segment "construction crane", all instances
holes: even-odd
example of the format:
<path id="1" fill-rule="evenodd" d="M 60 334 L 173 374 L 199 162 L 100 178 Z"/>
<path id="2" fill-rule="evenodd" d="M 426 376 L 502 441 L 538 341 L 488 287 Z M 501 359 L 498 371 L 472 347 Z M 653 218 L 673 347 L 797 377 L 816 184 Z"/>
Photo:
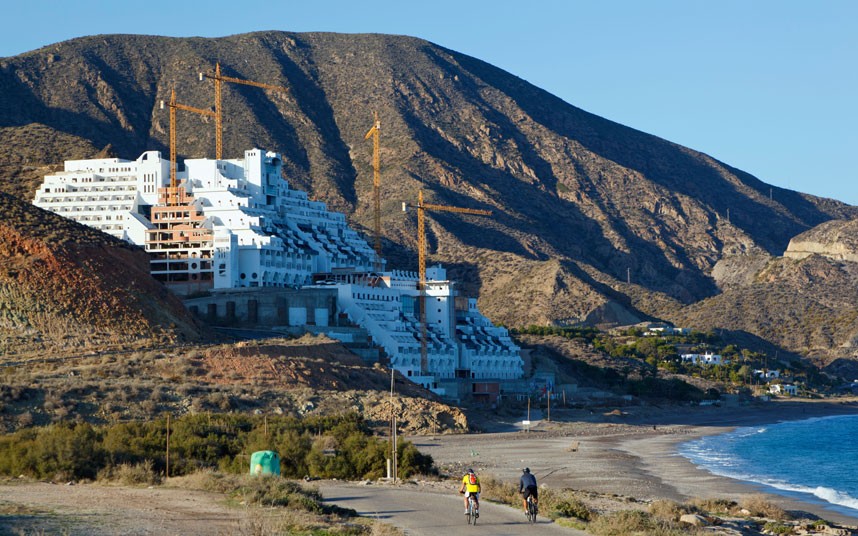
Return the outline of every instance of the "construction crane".
<path id="1" fill-rule="evenodd" d="M 425 375 L 428 371 L 427 348 L 426 295 L 426 263 L 425 210 L 431 211 L 450 212 L 475 215 L 491 216 L 492 212 L 488 210 L 472 209 L 425 203 L 423 199 L 423 192 L 421 188 L 418 194 L 418 205 L 403 203 L 402 209 L 405 213 L 409 207 L 417 210 L 418 232 L 418 286 L 420 301 L 421 347 L 421 375 Z"/>
<path id="2" fill-rule="evenodd" d="M 216 127 L 216 159 L 220 160 L 222 156 L 223 141 L 222 140 L 222 83 L 226 82 L 245 85 L 278 91 L 289 91 L 285 87 L 268 84 L 226 76 L 221 74 L 220 66 L 218 61 L 213 74 L 199 72 L 199 79 L 208 78 L 214 80 L 215 84 L 215 112 L 214 112 Z"/>
<path id="3" fill-rule="evenodd" d="M 373 138 L 373 180 L 374 236 L 374 248 L 376 253 L 375 266 L 376 271 L 381 271 L 381 240 L 380 236 L 381 232 L 380 227 L 380 153 L 380 123 L 377 112 L 374 112 L 374 126 L 365 134 L 365 139 Z"/>
<path id="4" fill-rule="evenodd" d="M 170 136 L 170 186 L 167 194 L 167 205 L 174 206 L 178 204 L 177 198 L 178 190 L 177 180 L 176 176 L 177 172 L 176 110 L 182 110 L 191 112 L 210 117 L 216 115 L 213 111 L 193 107 L 176 102 L 176 94 L 175 89 L 172 89 L 169 103 L 161 102 L 161 109 L 169 106 Z"/>

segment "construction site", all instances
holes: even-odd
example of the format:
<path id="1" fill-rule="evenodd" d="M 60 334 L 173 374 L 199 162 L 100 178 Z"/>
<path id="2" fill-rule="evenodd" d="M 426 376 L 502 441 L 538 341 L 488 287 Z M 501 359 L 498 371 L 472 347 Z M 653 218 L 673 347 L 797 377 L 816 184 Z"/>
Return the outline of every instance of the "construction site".
<path id="1" fill-rule="evenodd" d="M 476 299 L 461 296 L 441 265 L 427 266 L 426 213 L 444 212 L 489 218 L 489 210 L 426 203 L 422 189 L 415 193 L 416 202 L 402 202 L 403 211 L 416 213 L 418 264 L 416 272 L 388 267 L 381 248 L 381 120 L 376 112 L 364 139 L 373 143 L 372 244 L 348 225 L 344 214 L 328 210 L 325 203 L 309 199 L 307 193 L 291 188 L 278 153 L 253 148 L 238 159 L 223 159 L 223 84 L 241 84 L 270 92 L 287 93 L 286 87 L 226 76 L 218 63 L 210 73 L 199 73 L 199 80 L 214 82 L 214 104 L 209 109 L 180 103 L 174 89 L 160 107 L 169 113 L 169 159 L 164 159 L 159 151 L 147 151 L 136 160 L 106 159 L 67 161 L 63 171 L 47 175 L 34 200 L 34 204 L 144 247 L 151 257 L 151 275 L 185 300 L 188 308 L 206 322 L 216 326 L 268 331 L 274 334 L 324 333 L 353 348 L 365 361 L 387 365 L 415 383 L 449 399 L 475 398 L 491 405 L 505 394 L 525 391 L 522 353 L 505 328 L 496 326 L 478 311 Z M 215 159 L 186 159 L 179 165 L 177 137 L 179 111 L 215 119 Z"/>

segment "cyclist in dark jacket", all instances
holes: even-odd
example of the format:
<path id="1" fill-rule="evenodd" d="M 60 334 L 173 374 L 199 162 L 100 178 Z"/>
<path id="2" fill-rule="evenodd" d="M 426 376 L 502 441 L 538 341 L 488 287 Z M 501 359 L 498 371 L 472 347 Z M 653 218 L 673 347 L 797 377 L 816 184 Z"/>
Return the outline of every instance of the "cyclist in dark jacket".
<path id="1" fill-rule="evenodd" d="M 525 468 L 520 479 L 520 488 L 519 492 L 523 498 L 523 504 L 524 512 L 527 513 L 527 497 L 533 497 L 534 504 L 538 504 L 538 491 L 537 482 L 535 476 L 531 473 L 529 468 Z"/>

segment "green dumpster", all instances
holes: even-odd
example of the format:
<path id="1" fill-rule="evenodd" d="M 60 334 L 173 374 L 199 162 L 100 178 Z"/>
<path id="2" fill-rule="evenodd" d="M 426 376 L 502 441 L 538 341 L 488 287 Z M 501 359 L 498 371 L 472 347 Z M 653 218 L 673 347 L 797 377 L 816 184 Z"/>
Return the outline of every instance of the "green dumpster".
<path id="1" fill-rule="evenodd" d="M 251 455 L 250 466 L 250 475 L 273 475 L 280 476 L 280 457 L 276 451 L 256 451 Z"/>

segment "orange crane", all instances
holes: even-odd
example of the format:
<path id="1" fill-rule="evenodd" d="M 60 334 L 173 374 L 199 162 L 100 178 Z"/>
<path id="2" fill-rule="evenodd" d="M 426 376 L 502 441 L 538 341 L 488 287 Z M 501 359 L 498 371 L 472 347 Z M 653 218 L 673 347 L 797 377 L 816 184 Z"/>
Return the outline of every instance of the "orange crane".
<path id="1" fill-rule="evenodd" d="M 191 112 L 206 116 L 214 116 L 215 112 L 177 103 L 175 89 L 172 89 L 169 103 L 161 102 L 161 110 L 167 105 L 170 109 L 169 115 L 170 125 L 170 186 L 167 194 L 167 204 L 171 206 L 177 205 L 178 189 L 176 174 L 177 174 L 176 133 L 176 110 L 182 110 Z"/>
<path id="2" fill-rule="evenodd" d="M 199 72 L 199 79 L 208 78 L 214 80 L 215 84 L 215 112 L 214 112 L 216 127 L 216 159 L 220 160 L 222 156 L 223 141 L 222 140 L 222 83 L 227 82 L 251 86 L 278 91 L 289 91 L 285 87 L 268 84 L 226 76 L 221 74 L 220 66 L 218 61 L 213 74 Z"/>
<path id="3" fill-rule="evenodd" d="M 418 231 L 418 289 L 420 293 L 421 354 L 421 376 L 428 372 L 427 352 L 426 296 L 426 254 L 425 221 L 424 213 L 426 210 L 488 216 L 492 216 L 492 211 L 486 210 L 464 208 L 433 204 L 423 202 L 423 192 L 421 188 L 418 194 L 418 205 L 403 203 L 403 213 L 409 208 L 417 209 Z"/>
<path id="4" fill-rule="evenodd" d="M 376 271 L 381 270 L 381 241 L 380 236 L 381 232 L 380 227 L 380 153 L 380 123 L 377 112 L 374 112 L 374 126 L 365 134 L 365 139 L 373 138 L 373 187 L 374 227 L 374 248 L 376 253 L 375 266 Z"/>

